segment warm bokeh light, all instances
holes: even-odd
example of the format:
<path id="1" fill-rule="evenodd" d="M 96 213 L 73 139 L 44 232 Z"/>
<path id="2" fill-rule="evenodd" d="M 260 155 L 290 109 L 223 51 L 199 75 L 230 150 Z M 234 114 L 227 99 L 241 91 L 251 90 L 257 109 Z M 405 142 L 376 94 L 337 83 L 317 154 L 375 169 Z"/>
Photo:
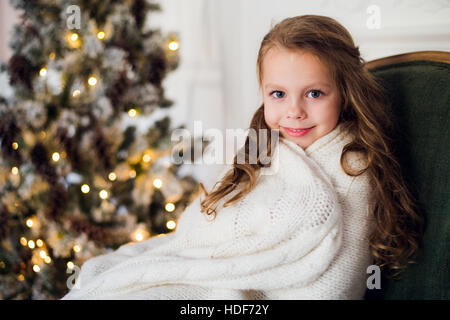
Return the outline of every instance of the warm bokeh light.
<path id="1" fill-rule="evenodd" d="M 166 223 L 166 227 L 171 230 L 175 229 L 176 225 L 176 222 L 172 220 L 170 220 Z"/>
<path id="2" fill-rule="evenodd" d="M 60 154 L 58 152 L 54 152 L 52 155 L 52 159 L 55 163 L 56 162 L 60 160 Z"/>
<path id="3" fill-rule="evenodd" d="M 81 191 L 86 194 L 89 193 L 90 189 L 89 185 L 85 184 L 84 183 L 81 187 Z"/>
<path id="4" fill-rule="evenodd" d="M 88 84 L 91 86 L 95 86 L 97 84 L 97 80 L 96 78 L 92 76 L 92 78 L 91 76 L 88 80 Z"/>
<path id="5" fill-rule="evenodd" d="M 132 109 L 134 108 L 128 110 L 128 114 L 130 117 L 134 117 L 138 114 L 137 113 L 136 109 Z"/>
<path id="6" fill-rule="evenodd" d="M 42 77 L 45 77 L 47 73 L 47 69 L 45 68 L 41 68 L 43 69 L 40 69 L 39 75 Z"/>
<path id="7" fill-rule="evenodd" d="M 108 192 L 106 190 L 102 189 L 99 193 L 100 198 L 103 199 L 107 199 L 108 197 Z"/>
<path id="8" fill-rule="evenodd" d="M 110 172 L 112 173 L 109 173 L 108 177 L 110 181 L 115 181 L 117 178 L 117 176 L 115 172 Z"/>
<path id="9" fill-rule="evenodd" d="M 17 167 L 13 167 L 11 170 L 12 174 L 16 175 L 19 174 L 19 169 Z"/>
<path id="10" fill-rule="evenodd" d="M 162 187 L 162 183 L 163 184 L 161 179 L 157 178 L 153 180 L 153 186 L 158 189 Z"/>
<path id="11" fill-rule="evenodd" d="M 34 223 L 33 222 L 33 221 L 30 217 L 28 220 L 27 218 L 26 225 L 30 228 L 32 228 Z"/>
<path id="12" fill-rule="evenodd" d="M 97 38 L 101 40 L 105 38 L 105 33 L 102 31 L 101 31 L 97 33 Z"/>
<path id="13" fill-rule="evenodd" d="M 12 144 L 12 148 L 15 150 L 16 150 L 20 147 L 19 146 L 17 142 L 13 142 Z"/>
<path id="14" fill-rule="evenodd" d="M 170 202 L 165 205 L 165 210 L 168 212 L 173 212 L 175 209 L 175 205 L 172 203 Z"/>
<path id="15" fill-rule="evenodd" d="M 28 246 L 30 249 L 34 249 L 35 248 L 35 244 L 33 240 L 29 240 L 28 242 Z"/>
<path id="16" fill-rule="evenodd" d="M 174 40 L 175 41 L 171 41 L 168 46 L 169 48 L 169 50 L 174 51 L 178 50 L 179 48 L 179 44 L 178 42 Z"/>

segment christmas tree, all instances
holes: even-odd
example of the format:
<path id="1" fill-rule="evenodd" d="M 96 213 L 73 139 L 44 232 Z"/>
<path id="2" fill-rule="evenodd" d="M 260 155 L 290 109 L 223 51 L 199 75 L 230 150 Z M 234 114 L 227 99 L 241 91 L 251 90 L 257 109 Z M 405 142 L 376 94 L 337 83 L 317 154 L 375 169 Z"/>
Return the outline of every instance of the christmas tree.
<path id="1" fill-rule="evenodd" d="M 178 216 L 197 194 L 197 181 L 182 170 L 183 166 L 172 162 L 171 122 L 169 117 L 152 118 L 156 111 L 167 110 L 174 102 L 165 97 L 162 79 L 179 65 L 177 34 L 163 35 L 160 30 L 148 27 L 148 19 L 160 8 L 157 3 L 140 0 L 42 0 L 36 1 L 14 0 L 10 3 L 22 12 L 21 21 L 14 29 L 10 46 L 14 52 L 9 61 L 1 66 L 1 71 L 8 76 L 11 95 L 4 87 L 0 93 L 0 299 L 60 299 L 68 290 L 68 278 L 89 258 L 112 251 L 125 243 L 141 241 L 153 236 L 174 231 Z M 139 119 L 147 116 L 145 131 L 141 132 L 137 124 Z"/>

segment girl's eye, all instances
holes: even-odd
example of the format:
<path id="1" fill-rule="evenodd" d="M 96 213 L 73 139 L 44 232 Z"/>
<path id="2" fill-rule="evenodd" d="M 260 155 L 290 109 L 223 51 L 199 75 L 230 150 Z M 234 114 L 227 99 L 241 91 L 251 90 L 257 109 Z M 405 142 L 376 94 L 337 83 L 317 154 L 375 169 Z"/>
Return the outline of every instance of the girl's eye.
<path id="1" fill-rule="evenodd" d="M 272 91 L 270 95 L 277 99 L 282 98 L 284 97 L 285 93 L 281 91 Z"/>
<path id="2" fill-rule="evenodd" d="M 311 98 L 319 98 L 323 93 L 322 91 L 318 90 L 312 90 L 308 92 L 307 96 Z M 312 94 L 312 95 L 309 94 L 313 93 Z"/>

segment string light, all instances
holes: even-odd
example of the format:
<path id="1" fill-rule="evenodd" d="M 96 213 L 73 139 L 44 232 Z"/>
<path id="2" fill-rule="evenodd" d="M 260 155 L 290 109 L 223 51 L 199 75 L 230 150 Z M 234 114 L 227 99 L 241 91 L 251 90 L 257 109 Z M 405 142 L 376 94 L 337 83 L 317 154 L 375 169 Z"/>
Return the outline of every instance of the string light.
<path id="1" fill-rule="evenodd" d="M 97 84 L 97 80 L 96 78 L 92 76 L 92 78 L 91 76 L 88 80 L 88 84 L 91 86 L 95 86 Z"/>
<path id="2" fill-rule="evenodd" d="M 30 217 L 28 220 L 27 218 L 26 225 L 30 228 L 32 228 L 34 223 L 33 222 L 33 221 Z"/>
<path id="3" fill-rule="evenodd" d="M 100 198 L 103 199 L 107 199 L 108 197 L 108 192 L 106 190 L 102 189 L 99 193 Z"/>
<path id="4" fill-rule="evenodd" d="M 51 52 L 49 56 L 49 59 L 53 60 L 55 57 L 55 53 L 53 52 Z"/>
<path id="5" fill-rule="evenodd" d="M 73 269 L 75 266 L 73 262 L 72 261 L 68 261 L 70 262 L 67 262 L 67 266 L 69 269 Z"/>
<path id="6" fill-rule="evenodd" d="M 76 33 L 69 33 L 67 39 L 69 47 L 74 48 L 79 48 L 81 44 L 79 37 L 80 36 Z"/>
<path id="7" fill-rule="evenodd" d="M 142 233 L 143 232 L 137 232 L 135 235 L 135 239 L 138 241 L 142 241 L 144 237 Z"/>
<path id="8" fill-rule="evenodd" d="M 179 49 L 179 43 L 177 41 L 173 40 L 174 41 L 169 42 L 168 48 L 170 49 L 168 50 L 175 51 Z"/>
<path id="9" fill-rule="evenodd" d="M 19 169 L 18 168 L 14 166 L 11 170 L 12 174 L 17 175 L 19 174 Z"/>
<path id="10" fill-rule="evenodd" d="M 42 247 L 44 244 L 42 240 L 41 239 L 37 239 L 36 241 L 36 245 L 39 247 Z"/>
<path id="11" fill-rule="evenodd" d="M 26 246 L 27 246 L 28 242 L 26 238 L 25 237 L 21 237 L 20 240 L 21 245 Z"/>
<path id="12" fill-rule="evenodd" d="M 133 118 L 134 117 L 138 114 L 137 113 L 136 109 L 133 108 L 128 110 L 128 115 Z"/>
<path id="13" fill-rule="evenodd" d="M 143 158 L 142 158 L 145 163 L 147 163 L 151 161 L 151 156 L 148 154 L 144 154 Z"/>
<path id="14" fill-rule="evenodd" d="M 133 168 L 131 171 L 130 169 L 129 176 L 131 178 L 135 178 L 136 176 L 136 172 Z"/>
<path id="15" fill-rule="evenodd" d="M 97 33 L 97 38 L 101 40 L 103 40 L 105 37 L 105 32 L 101 31 Z"/>
<path id="16" fill-rule="evenodd" d="M 47 69 L 45 68 L 41 68 L 39 74 L 41 77 L 45 77 L 47 73 Z"/>
<path id="17" fill-rule="evenodd" d="M 44 262 L 48 264 L 52 261 L 50 257 L 48 256 L 47 255 L 44 259 Z"/>
<path id="18" fill-rule="evenodd" d="M 176 225 L 176 222 L 172 220 L 170 220 L 166 223 L 166 227 L 171 230 L 175 229 Z"/>
<path id="19" fill-rule="evenodd" d="M 81 93 L 81 91 L 77 89 L 73 91 L 72 96 L 74 97 L 78 97 Z"/>
<path id="20" fill-rule="evenodd" d="M 109 173 L 108 177 L 110 181 L 115 181 L 117 178 L 117 176 L 115 172 L 110 172 L 112 173 Z"/>
<path id="21" fill-rule="evenodd" d="M 58 152 L 54 152 L 52 155 L 52 159 L 55 163 L 56 162 L 60 160 L 60 154 Z"/>
<path id="22" fill-rule="evenodd" d="M 13 142 L 12 144 L 12 148 L 15 150 L 16 150 L 20 147 L 19 146 L 17 142 Z"/>
<path id="23" fill-rule="evenodd" d="M 90 189 L 89 185 L 85 184 L 84 183 L 81 187 L 81 191 L 86 194 L 89 193 Z"/>
<path id="24" fill-rule="evenodd" d="M 35 248 L 35 244 L 33 240 L 29 240 L 28 242 L 28 246 L 30 249 L 34 249 Z"/>
<path id="25" fill-rule="evenodd" d="M 40 256 L 43 260 L 44 259 L 47 257 L 47 253 L 43 250 L 41 250 L 40 252 Z"/>
<path id="26" fill-rule="evenodd" d="M 153 186 L 158 189 L 162 187 L 162 183 L 163 184 L 161 179 L 157 178 L 153 180 Z"/>
<path id="27" fill-rule="evenodd" d="M 40 267 L 38 265 L 34 265 L 33 267 L 33 271 L 37 273 L 40 272 Z"/>
<path id="28" fill-rule="evenodd" d="M 172 203 L 170 202 L 165 205 L 165 210 L 168 212 L 173 212 L 175 209 L 175 205 Z"/>
<path id="29" fill-rule="evenodd" d="M 77 244 L 76 243 L 73 247 L 74 252 L 76 252 L 76 253 L 80 252 L 82 248 L 81 245 Z"/>

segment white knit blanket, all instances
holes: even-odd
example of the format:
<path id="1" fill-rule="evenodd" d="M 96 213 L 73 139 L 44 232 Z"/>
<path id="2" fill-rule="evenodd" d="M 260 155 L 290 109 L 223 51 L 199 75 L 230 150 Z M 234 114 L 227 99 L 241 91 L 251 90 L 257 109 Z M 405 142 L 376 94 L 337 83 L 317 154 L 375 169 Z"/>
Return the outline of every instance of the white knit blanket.
<path id="1" fill-rule="evenodd" d="M 144 242 L 124 245 L 114 252 L 90 259 L 82 267 L 76 286 L 62 299 L 245 299 L 247 292 L 267 291 L 286 288 L 298 288 L 312 283 L 327 269 L 340 248 L 342 241 L 342 218 L 341 209 L 329 179 L 315 162 L 306 156 L 302 149 L 281 137 L 273 158 L 272 173 L 268 172 L 259 176 L 257 185 L 245 198 L 231 206 L 217 210 L 217 216 L 213 221 L 200 212 L 199 196 L 186 208 L 179 220 L 176 231 L 168 235 L 151 238 Z"/>

